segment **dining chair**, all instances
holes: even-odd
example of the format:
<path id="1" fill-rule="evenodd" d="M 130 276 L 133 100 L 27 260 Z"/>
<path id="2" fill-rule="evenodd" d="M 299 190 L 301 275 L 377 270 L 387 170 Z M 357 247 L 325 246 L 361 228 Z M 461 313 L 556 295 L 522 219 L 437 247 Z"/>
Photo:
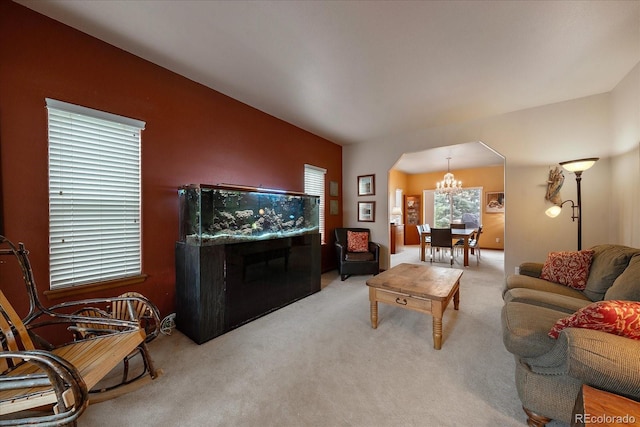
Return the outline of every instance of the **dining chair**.
<path id="1" fill-rule="evenodd" d="M 464 246 L 464 238 L 460 238 L 455 242 L 454 246 L 457 251 L 461 250 Z M 465 223 L 451 223 L 450 226 L 451 229 L 463 229 L 467 228 Z"/>
<path id="2" fill-rule="evenodd" d="M 479 226 L 477 231 L 476 231 L 472 237 L 469 242 L 469 248 L 474 250 L 476 257 L 477 265 L 479 264 L 479 260 L 481 256 L 479 242 L 480 237 L 482 233 L 482 226 Z"/>
<path id="3" fill-rule="evenodd" d="M 453 264 L 453 255 L 454 245 L 453 247 L 451 228 L 445 228 L 442 229 L 438 228 L 431 228 L 431 257 L 430 261 L 432 264 L 434 257 L 434 248 L 441 249 L 449 249 L 450 263 L 451 267 Z"/>
<path id="4" fill-rule="evenodd" d="M 420 254 L 420 259 L 424 259 L 422 252 L 423 249 L 426 249 L 427 246 L 430 246 L 431 241 L 430 230 L 431 230 L 429 224 L 418 224 L 416 226 L 418 231 L 420 244 L 419 247 Z M 424 240 L 424 246 L 423 242 Z"/>

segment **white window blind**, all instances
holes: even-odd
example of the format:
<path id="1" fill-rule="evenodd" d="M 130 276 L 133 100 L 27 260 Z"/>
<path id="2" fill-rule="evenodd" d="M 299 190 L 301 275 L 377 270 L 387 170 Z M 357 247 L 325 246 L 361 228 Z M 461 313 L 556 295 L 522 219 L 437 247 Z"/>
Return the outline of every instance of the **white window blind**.
<path id="1" fill-rule="evenodd" d="M 46 98 L 48 113 L 49 162 L 49 231 L 50 285 L 52 289 L 117 279 L 141 274 L 141 193 L 140 160 L 141 132 L 145 126 L 144 122 Z"/>
<path id="2" fill-rule="evenodd" d="M 326 169 L 321 168 L 311 165 L 305 164 L 304 177 L 305 193 L 311 195 L 320 196 L 319 213 L 319 226 L 322 242 L 325 242 L 325 179 Z"/>

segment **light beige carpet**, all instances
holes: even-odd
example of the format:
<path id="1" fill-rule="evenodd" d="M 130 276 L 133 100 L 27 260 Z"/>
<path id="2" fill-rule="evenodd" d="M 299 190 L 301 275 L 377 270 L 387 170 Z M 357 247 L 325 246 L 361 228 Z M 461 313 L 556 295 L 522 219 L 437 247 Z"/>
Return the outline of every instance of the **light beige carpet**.
<path id="1" fill-rule="evenodd" d="M 433 349 L 431 317 L 383 304 L 379 304 L 379 325 L 377 331 L 370 327 L 367 281 L 370 276 L 354 276 L 341 283 L 337 271 L 324 274 L 322 291 L 201 345 L 195 344 L 176 330 L 169 336 L 161 336 L 150 345 L 152 356 L 165 375 L 149 385 L 122 397 L 90 406 L 79 420 L 79 426 L 439 426 L 526 426 L 514 384 L 514 360 L 502 345 L 500 327 L 501 292 L 504 279 L 502 252 L 485 250 L 479 267 L 473 257 L 462 278 L 460 310 L 447 309 L 443 322 L 443 345 L 440 351 Z M 402 262 L 419 262 L 417 247 L 407 247 L 401 254 L 392 256 L 392 265 Z M 462 268 L 460 256 L 454 268 Z M 549 426 L 563 426 L 554 422 Z"/>

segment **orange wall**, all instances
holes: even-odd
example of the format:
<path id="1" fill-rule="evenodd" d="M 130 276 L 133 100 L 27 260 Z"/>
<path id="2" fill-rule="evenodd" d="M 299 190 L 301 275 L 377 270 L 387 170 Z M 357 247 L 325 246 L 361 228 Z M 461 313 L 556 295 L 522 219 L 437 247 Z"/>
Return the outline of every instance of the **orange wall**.
<path id="1" fill-rule="evenodd" d="M 226 183 L 303 191 L 303 164 L 308 163 L 327 169 L 326 180 L 342 183 L 342 150 L 340 146 L 273 117 L 217 92 L 9 1 L 0 0 L 0 137 L 4 233 L 10 240 L 23 242 L 31 252 L 31 260 L 40 292 L 48 288 L 48 240 L 47 121 L 45 97 L 52 98 L 146 121 L 142 142 L 142 180 L 143 270 L 150 278 L 134 288 L 154 300 L 164 315 L 174 311 L 174 246 L 178 233 L 178 208 L 177 187 L 190 183 Z M 2 289 L 12 301 L 23 300 L 24 287 L 20 281 L 9 283 L 7 278 L 0 277 Z M 335 266 L 335 256 L 331 244 L 323 247 L 323 271 Z M 342 226 L 342 215 L 331 215 L 327 214 L 327 234 L 331 236 L 333 228 Z M 89 297 L 120 294 L 125 288 L 81 296 Z M 46 305 L 52 304 L 43 296 Z"/>
<path id="2" fill-rule="evenodd" d="M 504 192 L 504 166 L 491 167 L 456 170 L 452 171 L 455 175 L 456 179 L 462 181 L 464 187 L 483 187 L 483 200 L 486 192 Z M 403 189 L 405 195 L 422 195 L 423 190 L 434 189 L 436 182 L 441 181 L 446 171 L 418 174 L 405 174 L 401 172 L 392 170 L 389 176 L 389 183 L 390 201 L 397 187 Z M 483 233 L 480 243 L 481 248 L 504 249 L 504 213 L 488 213 L 482 212 Z"/>

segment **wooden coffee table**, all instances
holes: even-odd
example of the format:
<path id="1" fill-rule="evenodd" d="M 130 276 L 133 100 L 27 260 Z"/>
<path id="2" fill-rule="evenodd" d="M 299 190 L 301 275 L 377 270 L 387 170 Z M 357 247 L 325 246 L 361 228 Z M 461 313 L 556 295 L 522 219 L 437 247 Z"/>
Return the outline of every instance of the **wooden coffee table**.
<path id="1" fill-rule="evenodd" d="M 378 302 L 381 302 L 432 315 L 433 319 L 433 337 L 435 349 L 441 349 L 442 339 L 442 320 L 443 314 L 449 303 L 453 298 L 455 311 L 459 306 L 459 285 L 463 270 L 402 263 L 366 281 L 369 288 L 370 310 L 372 328 L 376 329 L 378 321 Z"/>

